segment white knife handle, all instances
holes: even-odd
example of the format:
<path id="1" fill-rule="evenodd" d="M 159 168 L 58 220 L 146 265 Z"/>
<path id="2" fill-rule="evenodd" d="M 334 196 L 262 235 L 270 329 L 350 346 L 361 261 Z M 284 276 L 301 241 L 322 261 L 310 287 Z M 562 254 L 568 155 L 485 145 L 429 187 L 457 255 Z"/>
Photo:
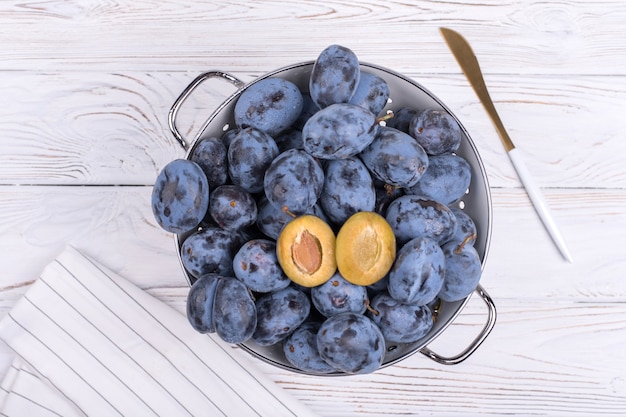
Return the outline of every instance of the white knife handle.
<path id="1" fill-rule="evenodd" d="M 572 258 L 567 248 L 564 240 L 557 227 L 551 214 L 548 206 L 539 188 L 534 181 L 520 155 L 516 147 L 508 151 L 508 155 L 534 206 L 540 218 L 560 252 L 567 261 L 572 262 Z"/>

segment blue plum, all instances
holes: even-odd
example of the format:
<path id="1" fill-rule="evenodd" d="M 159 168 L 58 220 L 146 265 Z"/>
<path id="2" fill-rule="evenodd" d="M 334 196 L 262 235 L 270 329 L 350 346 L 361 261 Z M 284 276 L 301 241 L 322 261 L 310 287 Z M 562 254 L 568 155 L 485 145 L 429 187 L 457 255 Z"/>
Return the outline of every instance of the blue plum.
<path id="1" fill-rule="evenodd" d="M 253 194 L 263 191 L 263 180 L 265 172 L 279 152 L 278 147 L 274 139 L 266 133 L 260 130 L 251 127 L 240 130 L 232 140 L 228 149 L 228 165 L 229 173 L 232 183 L 241 187 L 247 191 Z"/>
<path id="2" fill-rule="evenodd" d="M 377 325 L 365 315 L 348 312 L 334 315 L 326 319 L 322 324 L 317 334 L 317 344 L 320 355 L 323 360 L 340 371 L 351 374 L 366 374 L 378 370 L 383 361 L 386 347 L 383 335 Z"/>
<path id="3" fill-rule="evenodd" d="M 409 129 L 410 123 L 414 116 L 417 114 L 418 110 L 410 107 L 401 107 L 393 112 L 393 118 L 386 121 L 386 126 L 399 130 L 405 133 L 409 133 Z"/>
<path id="4" fill-rule="evenodd" d="M 200 277 L 191 285 L 186 302 L 186 315 L 191 326 L 197 331 L 201 333 L 211 333 L 215 332 L 215 326 L 213 320 L 213 308 L 217 283 L 222 277 L 216 274 L 210 273 Z"/>
<path id="5" fill-rule="evenodd" d="M 381 126 L 374 140 L 361 152 L 360 157 L 364 163 L 377 179 L 391 185 L 402 187 L 411 187 L 419 181 L 428 166 L 428 156 L 422 147 L 409 135 L 393 128 Z"/>
<path id="6" fill-rule="evenodd" d="M 303 150 L 290 149 L 277 156 L 271 163 L 265 173 L 264 180 L 265 196 L 270 203 L 277 208 L 296 215 L 304 213 L 315 205 L 321 193 L 324 181 L 324 172 L 319 162 Z"/>
<path id="7" fill-rule="evenodd" d="M 445 257 L 446 269 L 443 285 L 438 295 L 443 301 L 453 302 L 463 299 L 472 293 L 476 288 L 480 280 L 482 273 L 481 261 L 478 253 L 473 246 L 464 242 L 449 242 L 442 246 L 443 253 Z"/>
<path id="8" fill-rule="evenodd" d="M 257 218 L 258 209 L 255 200 L 251 194 L 242 188 L 236 185 L 226 184 L 214 189 L 211 195 L 208 212 L 217 225 L 226 230 L 235 231 L 243 230 L 254 224 Z"/>
<path id="9" fill-rule="evenodd" d="M 286 360 L 299 370 L 313 373 L 326 374 L 337 371 L 322 359 L 317 348 L 317 333 L 321 325 L 319 322 L 305 322 L 283 341 L 283 350 Z"/>
<path id="10" fill-rule="evenodd" d="M 235 276 L 244 283 L 247 287 L 256 292 L 266 293 L 286 288 L 292 282 L 284 273 L 279 265 L 276 253 L 276 242 L 265 239 L 252 239 L 242 245 L 238 252 L 235 255 L 233 261 L 233 268 Z"/>
<path id="11" fill-rule="evenodd" d="M 367 109 L 375 115 L 380 114 L 386 105 L 389 98 L 390 92 L 389 86 L 383 78 L 365 71 L 361 71 L 360 81 L 354 94 L 349 102 L 358 105 Z"/>
<path id="12" fill-rule="evenodd" d="M 272 77 L 258 80 L 247 87 L 240 95 L 234 109 L 234 116 L 236 124 L 240 128 L 253 127 L 265 132 L 273 137 L 290 127 L 298 119 L 303 107 L 303 97 L 298 87 L 293 83 L 285 79 Z"/>
<path id="13" fill-rule="evenodd" d="M 253 299 L 248 289 L 243 283 L 236 279 L 231 277 L 224 277 L 218 281 L 215 291 L 215 298 L 213 306 L 213 319 L 216 333 L 226 342 L 235 344 L 242 343 L 250 339 L 256 328 L 257 324 L 257 320 L 256 307 Z"/>
<path id="14" fill-rule="evenodd" d="M 303 108 L 301 113 L 297 119 L 292 126 L 294 128 L 301 131 L 304 125 L 309 118 L 318 111 L 321 109 L 313 100 L 309 94 L 303 94 Z"/>
<path id="15" fill-rule="evenodd" d="M 309 315 L 311 307 L 311 303 L 308 296 L 303 292 L 291 286 L 265 294 L 256 300 L 257 318 L 257 327 L 252 337 L 253 341 L 261 346 L 268 346 L 273 345 L 283 340 L 299 327 L 306 319 Z"/>
<path id="16" fill-rule="evenodd" d="M 258 204 L 258 214 L 256 224 L 259 230 L 266 236 L 275 240 L 277 239 L 284 226 L 295 218 L 293 215 L 289 214 L 287 210 L 279 209 L 270 203 L 265 196 L 262 196 Z M 311 214 L 322 219 L 328 224 L 329 220 L 318 202 L 318 203 L 306 210 L 305 214 Z"/>
<path id="17" fill-rule="evenodd" d="M 389 205 L 393 201 L 399 197 L 405 194 L 405 193 L 403 188 L 382 183 L 380 180 L 376 179 L 374 182 L 375 191 L 376 195 L 376 201 L 374 211 L 376 212 L 384 217 L 386 214 L 387 209 Z"/>
<path id="18" fill-rule="evenodd" d="M 360 77 L 360 67 L 358 58 L 352 50 L 346 47 L 339 45 L 330 45 L 321 52 L 316 59 L 310 75 L 309 84 L 309 92 L 312 99 L 320 108 L 324 108 L 333 104 L 340 103 L 346 103 L 351 99 L 355 92 L 359 83 Z"/>
<path id="19" fill-rule="evenodd" d="M 238 128 L 231 128 L 223 133 L 221 137 L 221 139 L 227 150 L 234 137 L 239 133 L 240 129 Z"/>
<path id="20" fill-rule="evenodd" d="M 370 300 L 374 296 L 384 291 L 385 292 L 387 291 L 388 281 L 389 278 L 387 273 L 387 275 L 382 278 L 374 283 L 367 286 L 368 293 Z"/>
<path id="21" fill-rule="evenodd" d="M 425 305 L 411 304 L 403 303 L 393 298 L 387 293 L 381 293 L 373 298 L 367 314 L 379 327 L 386 341 L 393 343 L 410 343 L 415 342 L 426 336 L 433 326 L 433 315 L 429 307 Z"/>
<path id="22" fill-rule="evenodd" d="M 211 137 L 200 139 L 200 141 L 194 146 L 188 158 L 199 165 L 204 172 L 207 178 L 210 190 L 213 190 L 219 186 L 225 184 L 228 180 L 227 152 L 227 148 L 221 138 Z"/>
<path id="23" fill-rule="evenodd" d="M 443 110 L 428 108 L 419 111 L 413 118 L 409 126 L 409 134 L 416 139 L 429 155 L 437 155 L 454 152 L 459 148 L 461 141 L 461 130 L 459 125 L 455 119 L 449 114 Z"/>
<path id="24" fill-rule="evenodd" d="M 184 159 L 177 159 L 170 162 L 161 170 L 156 179 L 152 190 L 151 201 L 151 206 L 154 217 L 161 228 L 172 233 L 183 233 L 191 231 L 197 227 L 206 215 L 209 203 L 209 186 L 207 178 L 201 167 L 194 162 Z"/>
<path id="25" fill-rule="evenodd" d="M 311 301 L 318 311 L 323 315 L 327 317 L 343 312 L 352 312 L 360 314 L 364 313 L 366 309 L 368 298 L 367 287 L 353 284 L 344 279 L 337 271 L 329 280 L 322 284 L 311 288 Z"/>
<path id="26" fill-rule="evenodd" d="M 468 162 L 462 157 L 455 154 L 442 154 L 429 157 L 429 165 L 422 177 L 416 184 L 407 190 L 407 194 L 421 195 L 448 205 L 455 203 L 463 197 L 468 189 L 471 181 L 471 168 Z"/>
<path id="27" fill-rule="evenodd" d="M 275 137 L 275 141 L 279 149 L 280 153 L 290 149 L 303 149 L 304 147 L 302 137 L 302 131 L 294 128 L 290 128 Z"/>
<path id="28" fill-rule="evenodd" d="M 182 243 L 180 253 L 182 263 L 185 268 L 192 276 L 197 278 L 208 273 L 215 273 L 231 277 L 233 273 L 232 262 L 233 257 L 241 245 L 244 237 L 240 234 L 227 231 L 217 227 L 207 227 L 195 232 L 187 237 Z"/>
<path id="29" fill-rule="evenodd" d="M 341 225 L 353 214 L 360 211 L 373 211 L 376 203 L 376 194 L 371 176 L 364 164 L 356 156 L 351 158 L 328 161 L 325 168 L 325 179 L 319 201 L 324 211 L 330 220 L 337 225 Z"/>
<path id="30" fill-rule="evenodd" d="M 337 103 L 324 108 L 309 118 L 302 130 L 303 149 L 316 158 L 325 159 L 342 159 L 357 155 L 374 140 L 379 127 L 374 114 L 359 106 L 347 103 Z"/>
<path id="31" fill-rule="evenodd" d="M 407 194 L 397 198 L 389 204 L 385 218 L 392 228 L 400 245 L 402 245 L 412 239 L 418 237 L 426 237 L 431 238 L 441 245 L 450 239 L 456 227 L 456 219 L 450 208 L 444 204 L 426 197 Z"/>
<path id="32" fill-rule="evenodd" d="M 450 208 L 456 219 L 456 226 L 452 235 L 449 240 L 449 242 L 456 242 L 458 243 L 465 242 L 472 245 L 475 243 L 477 236 L 477 228 L 473 218 L 460 208 L 454 207 Z"/>
<path id="33" fill-rule="evenodd" d="M 256 223 L 259 230 L 266 236 L 276 240 L 285 225 L 294 218 L 287 213 L 286 210 L 282 210 L 272 205 L 264 194 L 258 202 L 258 213 Z"/>
<path id="34" fill-rule="evenodd" d="M 258 203 L 259 212 L 256 221 L 257 228 L 266 236 L 275 240 L 276 240 L 287 223 L 293 219 L 285 210 L 281 210 L 277 208 L 263 195 L 260 199 Z"/>
<path id="35" fill-rule="evenodd" d="M 442 287 L 446 269 L 444 254 L 440 246 L 432 239 L 420 237 L 409 241 L 397 252 L 396 259 L 389 273 L 388 288 L 389 295 L 400 302 L 420 305 L 424 305 L 432 301 L 438 294 Z"/>

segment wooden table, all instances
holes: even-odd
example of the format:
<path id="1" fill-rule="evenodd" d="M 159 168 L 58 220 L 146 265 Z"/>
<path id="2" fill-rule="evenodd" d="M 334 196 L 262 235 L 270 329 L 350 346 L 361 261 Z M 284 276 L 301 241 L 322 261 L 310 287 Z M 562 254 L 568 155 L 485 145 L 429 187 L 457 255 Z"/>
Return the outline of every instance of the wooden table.
<path id="1" fill-rule="evenodd" d="M 185 155 L 168 130 L 167 113 L 174 100 L 196 75 L 212 68 L 227 71 L 245 81 L 288 64 L 314 59 L 325 46 L 335 42 L 352 48 L 362 60 L 393 69 L 423 84 L 451 108 L 471 134 L 485 164 L 493 199 L 493 240 L 481 283 L 495 300 L 498 316 L 495 328 L 480 348 L 465 362 L 452 366 L 439 365 L 420 353 L 371 375 L 337 378 L 308 377 L 259 363 L 260 369 L 320 414 L 329 416 L 368 415 L 626 415 L 626 257 L 623 248 L 626 237 L 626 25 L 626 5 L 622 0 L 590 1 L 481 0 L 469 3 L 424 1 L 284 2 L 181 2 L 5 1 L 0 4 L 0 312 L 5 315 L 43 269 L 68 243 L 76 246 L 182 312 L 188 288 L 176 256 L 172 236 L 157 227 L 149 206 L 152 185 L 159 170 L 170 160 Z M 504 122 L 545 195 L 575 259 L 572 265 L 562 259 L 541 225 L 485 113 L 438 32 L 439 25 L 459 30 L 471 42 L 485 72 L 485 79 Z M 475 296 L 455 323 L 429 347 L 444 355 L 458 353 L 473 339 L 485 322 L 486 308 Z M 213 83 L 186 103 L 180 126 L 190 137 L 234 88 L 224 83 Z M 2 347 L 2 363 L 7 365 L 12 353 Z"/>

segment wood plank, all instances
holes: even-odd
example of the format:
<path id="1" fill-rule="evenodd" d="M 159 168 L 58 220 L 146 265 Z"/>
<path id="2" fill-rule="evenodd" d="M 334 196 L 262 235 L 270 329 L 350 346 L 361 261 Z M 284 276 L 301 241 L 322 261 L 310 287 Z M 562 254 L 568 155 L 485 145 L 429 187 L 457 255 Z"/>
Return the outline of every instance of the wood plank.
<path id="1" fill-rule="evenodd" d="M 473 355 L 463 363 L 452 366 L 440 365 L 418 353 L 395 365 L 371 375 L 350 377 L 350 385 L 339 378 L 316 378 L 299 375 L 285 375 L 264 364 L 262 368 L 283 386 L 324 415 L 345 416 L 361 413 L 369 415 L 430 415 L 439 416 L 462 415 L 549 415 L 553 416 L 622 415 L 626 412 L 626 381 L 621 366 L 626 359 L 621 343 L 626 335 L 626 327 L 620 318 L 626 312 L 624 304 L 576 304 L 562 303 L 554 307 L 547 306 L 543 301 L 533 302 L 506 299 L 498 305 L 498 321 L 493 331 Z M 458 353 L 480 330 L 480 318 L 484 319 L 484 307 L 471 302 L 455 322 L 432 344 L 451 353 Z"/>
<path id="2" fill-rule="evenodd" d="M 149 204 L 151 186 L 104 187 L 42 186 L 1 186 L 0 193 L 3 209 L 0 213 L 0 295 L 0 311 L 7 308 L 22 294 L 43 268 L 69 243 L 76 246 L 143 288 L 183 288 L 187 285 L 178 261 L 172 236 L 159 228 L 153 218 Z M 525 194 L 519 189 L 493 189 L 493 229 L 491 245 L 481 283 L 495 299 L 549 300 L 555 303 L 562 301 L 607 302 L 626 302 L 626 282 L 621 278 L 626 264 L 619 242 L 626 227 L 626 190 L 547 190 L 546 196 L 565 237 L 575 260 L 574 265 L 563 261 L 543 229 Z M 32 261 L 14 261 L 27 258 Z"/>
<path id="3" fill-rule="evenodd" d="M 361 60 L 385 66 L 417 80 L 442 99 L 461 120 L 477 144 L 488 174 L 493 198 L 493 234 L 482 283 L 496 303 L 498 318 L 493 332 L 468 360 L 456 366 L 439 365 L 418 353 L 375 374 L 345 378 L 321 378 L 289 373 L 257 360 L 257 367 L 323 416 L 477 415 L 626 416 L 626 323 L 626 282 L 623 278 L 626 262 L 620 243 L 626 228 L 626 173 L 623 168 L 626 90 L 626 3 L 620 0 L 585 1 L 497 0 L 412 2 L 359 0 L 348 2 L 205 1 L 186 4 L 151 0 L 110 2 L 0 1 L 0 202 L 0 318 L 6 314 L 50 261 L 68 244 L 76 246 L 184 314 L 188 286 L 176 256 L 172 236 L 157 227 L 148 204 L 153 180 L 162 166 L 185 153 L 168 132 L 167 113 L 173 101 L 196 75 L 211 68 L 227 71 L 246 81 L 280 67 L 313 59 L 327 44 L 340 43 L 353 48 Z M 541 225 L 485 113 L 437 31 L 439 25 L 457 29 L 471 41 L 485 73 L 485 79 L 504 122 L 542 188 L 574 257 L 574 265 L 563 261 Z M 485 305 L 473 296 L 463 313 L 430 347 L 441 355 L 454 355 L 469 344 L 485 323 Z M 217 83 L 206 86 L 186 103 L 180 123 L 189 138 L 233 89 L 229 84 Z M 1 376 L 15 354 L 0 345 Z"/>
<path id="4" fill-rule="evenodd" d="M 290 3 L 266 1 L 250 3 L 232 1 L 196 2 L 193 8 L 173 2 L 146 1 L 142 2 L 120 1 L 104 5 L 99 3 L 29 2 L 5 1 L 0 6 L 0 16 L 7 16 L 3 24 L 3 44 L 9 46 L 0 50 L 0 68 L 8 70 L 45 70 L 98 68 L 113 70 L 152 70 L 156 69 L 201 71 L 208 66 L 243 71 L 266 71 L 291 63 L 307 60 L 331 43 L 342 43 L 354 48 L 363 59 L 385 65 L 404 72 L 418 68 L 422 73 L 455 71 L 456 67 L 437 31 L 439 25 L 459 29 L 473 44 L 482 61 L 491 73 L 612 74 L 626 74 L 626 63 L 621 58 L 626 52 L 626 44 L 613 42 L 625 36 L 626 5 L 620 0 L 588 2 L 574 0 L 547 3 L 537 0 L 517 0 L 506 2 L 482 0 L 469 3 L 424 1 L 419 3 L 389 1 L 383 2 L 365 1 L 322 3 L 296 0 Z"/>
<path id="5" fill-rule="evenodd" d="M 5 186 L 0 188 L 4 208 L 0 213 L 0 247 L 2 252 L 0 286 L 2 293 L 13 299 L 25 291 L 30 283 L 37 278 L 42 269 L 61 252 L 66 245 L 70 244 L 105 264 L 142 288 L 178 286 L 187 284 L 177 260 L 173 236 L 159 228 L 151 213 L 150 202 L 151 187 L 53 187 Z"/>
<path id="6" fill-rule="evenodd" d="M 626 312 L 625 303 L 560 301 L 550 305 L 539 299 L 529 300 L 523 297 L 496 299 L 497 325 L 480 347 L 464 362 L 454 366 L 438 364 L 418 353 L 373 374 L 350 377 L 350 383 L 346 384 L 344 378 L 314 377 L 286 372 L 259 361 L 254 364 L 283 387 L 322 415 L 334 416 L 369 415 L 430 415 L 439 416 L 484 414 L 503 415 L 549 415 L 553 416 L 622 415 L 626 412 L 626 380 L 621 364 L 626 361 L 623 341 L 626 337 L 626 324 L 620 319 Z M 486 308 L 476 296 L 469 303 L 449 328 L 428 346 L 442 356 L 452 356 L 467 347 L 485 324 Z M 153 292 L 164 299 L 184 314 L 184 298 L 172 297 L 172 290 Z"/>
<path id="7" fill-rule="evenodd" d="M 6 72 L 0 72 L 0 95 L 12 106 L 0 106 L 0 184 L 117 184 L 150 185 L 163 165 L 185 154 L 173 140 L 167 124 L 167 114 L 173 102 L 197 74 L 189 72 L 112 72 L 96 75 L 90 71 L 38 72 Z M 626 96 L 626 77 L 583 76 L 555 77 L 498 75 L 487 78 L 493 97 L 512 138 L 526 157 L 530 170 L 541 187 L 626 188 L 626 173 L 622 168 L 622 132 L 626 130 L 626 120 L 621 115 Z M 419 82 L 436 95 L 459 117 L 477 145 L 493 187 L 519 187 L 520 183 L 486 114 L 462 75 L 422 75 L 412 72 L 406 75 Z M 179 125 L 186 136 L 192 138 L 214 109 L 235 90 L 226 82 L 212 81 L 203 86 L 183 105 Z M 255 74 L 233 73 L 246 82 Z"/>
<path id="8" fill-rule="evenodd" d="M 315 377 L 287 372 L 260 361 L 253 361 L 254 366 L 322 416 L 347 416 L 360 415 L 381 416 L 422 415 L 443 416 L 488 414 L 492 415 L 617 416 L 626 414 L 626 379 L 621 366 L 626 360 L 623 342 L 626 337 L 626 326 L 621 318 L 626 314 L 625 303 L 561 301 L 549 306 L 543 300 L 506 298 L 496 300 L 498 314 L 496 326 L 481 346 L 463 363 L 451 366 L 441 365 L 417 353 L 397 364 L 368 375 L 345 378 Z M 429 347 L 441 355 L 453 355 L 468 346 L 484 325 L 486 312 L 483 302 L 473 297 L 460 315 Z M 186 291 L 178 287 L 149 289 L 151 293 L 184 314 Z M 0 346 L 0 365 L 9 363 L 12 355 L 5 346 Z"/>
<path id="9" fill-rule="evenodd" d="M 361 413 L 372 415 L 398 415 L 415 414 L 448 415 L 477 413 L 568 416 L 577 415 L 619 415 L 626 412 L 626 380 L 621 366 L 626 360 L 623 342 L 626 337 L 626 286 L 621 278 L 625 266 L 619 241 L 626 219 L 626 193 L 622 190 L 551 190 L 546 197 L 554 206 L 577 261 L 573 266 L 563 263 L 539 228 L 534 226 L 532 209 L 519 190 L 494 189 L 494 237 L 482 283 L 495 301 L 498 314 L 496 326 L 485 342 L 467 361 L 455 366 L 439 365 L 418 354 L 372 375 L 351 377 L 348 385 L 343 378 L 318 378 L 288 373 L 261 362 L 257 365 L 274 380 L 323 415 L 346 416 Z M 183 313 L 187 287 L 181 274 L 170 236 L 158 229 L 151 217 L 147 202 L 151 187 L 47 187 L 3 186 L 0 190 L 0 200 L 4 203 L 0 225 L 0 271 L 0 315 L 6 314 L 47 262 L 53 258 L 69 242 L 109 266 Z M 452 355 L 468 345 L 485 323 L 485 306 L 473 296 L 470 303 L 450 328 L 429 346 L 439 354 Z M 11 356 L 3 347 L 0 351 L 0 363 Z M 573 204 L 577 211 L 568 211 Z"/>
<path id="10" fill-rule="evenodd" d="M 348 384 L 344 379 L 326 379 L 322 381 L 308 377 L 275 375 L 282 385 L 326 415 L 349 415 L 357 413 L 380 415 L 433 415 L 437 416 L 491 414 L 579 416 L 592 415 L 620 415 L 626 412 L 625 384 L 623 369 L 616 365 L 623 363 L 626 357 L 617 340 L 624 340 L 626 328 L 618 318 L 624 314 L 624 305 L 558 305 L 548 309 L 543 303 L 518 303 L 507 299 L 499 308 L 499 322 L 485 342 L 467 361 L 455 366 L 439 365 L 418 354 L 373 375 L 350 377 Z M 460 325 L 454 324 L 441 336 L 446 342 L 460 344 L 461 334 L 471 329 L 475 332 L 478 328 L 470 326 L 458 333 Z"/>
<path id="11" fill-rule="evenodd" d="M 546 198 L 574 259 L 573 265 L 564 261 L 541 224 L 526 194 L 519 190 L 496 189 L 492 191 L 494 212 L 492 241 L 482 281 L 487 288 L 492 288 L 495 297 L 542 299 L 547 298 L 555 302 L 564 299 L 597 300 L 624 302 L 626 298 L 626 288 L 621 285 L 620 271 L 626 270 L 626 261 L 619 244 L 626 229 L 626 200 L 622 190 L 546 190 Z"/>

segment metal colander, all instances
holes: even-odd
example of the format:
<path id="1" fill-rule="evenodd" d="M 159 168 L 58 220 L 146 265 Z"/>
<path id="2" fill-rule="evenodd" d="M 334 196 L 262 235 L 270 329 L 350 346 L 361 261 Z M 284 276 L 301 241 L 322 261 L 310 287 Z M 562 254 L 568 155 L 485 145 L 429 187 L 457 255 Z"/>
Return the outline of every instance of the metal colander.
<path id="1" fill-rule="evenodd" d="M 308 91 L 308 83 L 314 60 L 292 65 L 273 71 L 246 84 L 230 74 L 220 71 L 209 71 L 198 76 L 180 95 L 171 108 L 169 115 L 169 127 L 175 138 L 186 151 L 187 159 L 198 142 L 205 137 L 219 137 L 228 129 L 235 126 L 233 111 L 238 98 L 247 88 L 262 79 L 270 77 L 279 77 L 293 82 L 304 92 Z M 445 111 L 455 118 L 461 127 L 462 135 L 462 142 L 457 154 L 465 158 L 471 167 L 472 177 L 468 192 L 456 205 L 467 213 L 475 222 L 477 229 L 477 238 L 474 245 L 478 252 L 484 269 L 490 242 L 492 223 L 492 207 L 491 196 L 486 173 L 478 152 L 467 131 L 453 113 L 436 97 L 419 83 L 393 71 L 376 65 L 361 62 L 361 69 L 383 78 L 388 84 L 390 91 L 390 99 L 385 110 L 396 110 L 404 107 L 417 108 L 437 108 Z M 462 311 L 472 295 L 460 301 L 441 304 L 438 309 L 435 323 L 429 333 L 419 341 L 413 343 L 388 345 L 382 367 L 389 366 L 415 353 L 419 352 L 440 363 L 447 364 L 456 364 L 470 356 L 487 337 L 495 324 L 496 310 L 493 301 L 480 284 L 474 293 L 484 301 L 487 307 L 486 323 L 476 338 L 459 354 L 449 357 L 442 356 L 429 349 L 428 345 L 444 331 Z M 189 96 L 200 84 L 209 79 L 223 80 L 233 85 L 237 90 L 220 105 L 203 125 L 193 140 L 186 140 L 177 128 L 177 117 L 182 105 Z M 280 344 L 272 346 L 259 346 L 251 341 L 239 345 L 246 351 L 258 358 L 274 365 L 297 372 L 302 372 L 290 364 L 285 358 Z M 190 233 L 174 235 L 177 253 L 180 261 L 180 247 Z M 195 279 L 182 268 L 191 286 Z M 329 375 L 342 375 L 338 373 Z"/>

